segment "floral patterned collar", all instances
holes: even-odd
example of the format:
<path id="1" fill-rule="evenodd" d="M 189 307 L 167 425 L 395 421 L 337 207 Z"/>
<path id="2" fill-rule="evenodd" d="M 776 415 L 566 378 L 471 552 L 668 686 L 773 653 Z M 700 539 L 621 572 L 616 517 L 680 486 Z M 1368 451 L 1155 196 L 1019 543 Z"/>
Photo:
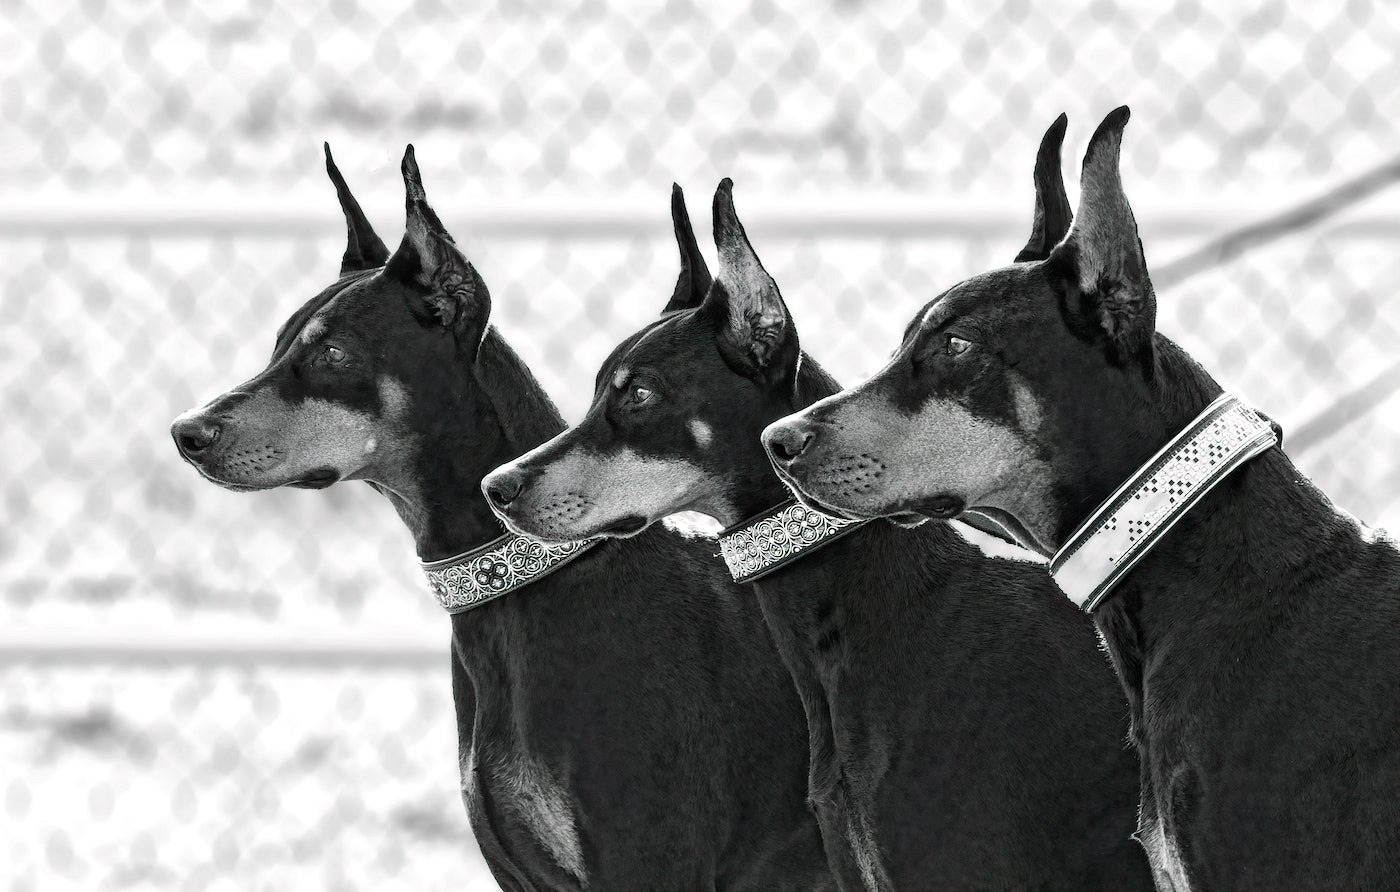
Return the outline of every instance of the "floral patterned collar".
<path id="1" fill-rule="evenodd" d="M 721 554 L 736 582 L 751 582 L 861 526 L 868 521 L 854 521 L 832 516 L 790 500 L 721 532 L 719 539 Z"/>
<path id="2" fill-rule="evenodd" d="M 451 558 L 420 564 L 430 586 L 442 607 L 450 614 L 464 612 L 536 581 L 576 558 L 602 540 L 597 538 L 551 545 L 516 533 L 507 533 L 495 540 Z"/>

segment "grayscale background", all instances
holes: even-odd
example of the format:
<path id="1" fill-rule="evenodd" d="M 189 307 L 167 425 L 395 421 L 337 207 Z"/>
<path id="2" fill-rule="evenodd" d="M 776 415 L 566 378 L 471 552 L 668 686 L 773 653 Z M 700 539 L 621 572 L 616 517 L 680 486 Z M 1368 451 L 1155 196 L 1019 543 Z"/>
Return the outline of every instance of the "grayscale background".
<path id="1" fill-rule="evenodd" d="M 702 235 L 715 182 L 728 174 L 755 245 L 784 290 L 807 349 L 846 382 L 880 366 L 914 310 L 952 281 L 1010 260 L 1029 232 L 1032 154 L 1055 114 L 1069 113 L 1066 171 L 1073 200 L 1084 142 L 1107 110 L 1131 104 L 1123 173 L 1157 282 L 1160 322 L 1221 380 L 1284 424 L 1287 451 L 1340 505 L 1375 525 L 1400 525 L 1400 216 L 1390 184 L 1400 151 L 1400 10 L 1376 3 L 1034 2 L 672 2 L 620 5 L 562 0 L 486 3 L 152 3 L 6 3 L 0 31 L 0 278 L 4 309 L 0 337 L 0 885 L 9 890 L 490 888 L 459 805 L 446 624 L 418 577 L 411 541 L 390 507 L 365 486 L 241 495 L 216 489 L 179 461 L 167 433 L 171 418 L 260 370 L 282 319 L 336 275 L 344 226 L 319 153 L 324 139 L 390 246 L 403 226 L 399 156 L 414 141 L 432 203 L 492 287 L 496 322 L 572 420 L 579 416 L 607 350 L 661 309 L 676 275 L 666 200 L 672 179 L 685 185 Z M 1256 223 L 1289 231 L 1222 258 L 1207 250 L 1221 234 Z M 1301 223 L 1277 214 L 1322 195 L 1345 208 Z"/>

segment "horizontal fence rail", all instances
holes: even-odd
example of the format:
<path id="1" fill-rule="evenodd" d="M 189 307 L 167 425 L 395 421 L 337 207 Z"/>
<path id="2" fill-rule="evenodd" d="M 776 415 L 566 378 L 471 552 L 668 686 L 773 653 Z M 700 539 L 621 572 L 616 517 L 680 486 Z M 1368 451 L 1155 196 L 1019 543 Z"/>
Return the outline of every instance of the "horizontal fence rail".
<path id="1" fill-rule="evenodd" d="M 291 197 L 214 196 L 207 200 L 178 200 L 136 196 L 0 199 L 0 239 L 46 235 L 99 236 L 123 235 L 191 239 L 222 235 L 285 237 L 289 235 L 325 235 L 344 226 L 328 190 Z M 960 238 L 1015 235 L 1030 231 L 1029 192 L 1026 202 L 959 201 L 877 194 L 785 199 L 744 195 L 742 210 L 746 227 L 771 237 Z M 654 237 L 669 230 L 663 191 L 654 198 L 551 200 L 536 199 L 506 200 L 433 193 L 432 201 L 451 230 L 505 239 Z M 1145 237 L 1203 240 L 1236 228 L 1253 228 L 1286 212 L 1290 205 L 1281 201 L 1274 211 L 1255 202 L 1220 203 L 1202 199 L 1153 203 L 1136 213 Z M 1400 233 L 1400 210 L 1360 206 L 1321 224 L 1331 233 L 1361 236 L 1394 236 Z M 362 201 L 368 215 L 387 236 L 403 220 L 402 204 Z M 694 188 L 690 196 L 691 213 L 700 231 L 708 231 L 708 189 Z"/>

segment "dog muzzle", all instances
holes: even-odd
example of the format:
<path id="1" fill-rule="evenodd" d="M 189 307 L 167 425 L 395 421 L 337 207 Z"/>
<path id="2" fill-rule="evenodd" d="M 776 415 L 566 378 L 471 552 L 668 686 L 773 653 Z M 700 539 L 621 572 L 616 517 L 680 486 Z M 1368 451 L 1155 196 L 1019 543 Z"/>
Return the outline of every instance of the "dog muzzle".
<path id="1" fill-rule="evenodd" d="M 848 520 L 816 511 L 792 499 L 721 532 L 719 538 L 721 554 L 735 582 L 753 582 L 869 522 Z"/>
<path id="2" fill-rule="evenodd" d="M 1215 485 L 1248 461 L 1280 443 L 1279 431 L 1271 421 L 1227 393 L 1220 396 L 1119 488 L 1067 539 L 1049 562 L 1051 576 L 1070 599 L 1086 611 L 1091 613 L 1130 569 Z"/>
<path id="3" fill-rule="evenodd" d="M 421 567 L 440 605 L 450 614 L 461 613 L 521 588 L 546 576 L 575 559 L 602 540 L 597 538 L 559 544 L 547 544 L 523 535 L 508 533 L 479 547 L 447 559 L 421 563 Z"/>

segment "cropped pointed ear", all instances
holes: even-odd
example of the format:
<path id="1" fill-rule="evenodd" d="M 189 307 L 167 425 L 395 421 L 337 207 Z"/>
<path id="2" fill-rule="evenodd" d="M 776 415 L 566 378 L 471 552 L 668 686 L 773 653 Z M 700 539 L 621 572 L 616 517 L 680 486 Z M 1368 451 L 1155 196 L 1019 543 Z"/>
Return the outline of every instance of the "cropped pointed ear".
<path id="1" fill-rule="evenodd" d="M 328 143 L 323 143 L 327 172 L 334 185 L 345 217 L 347 230 L 347 245 L 343 256 L 340 275 L 377 268 L 384 265 L 390 256 L 387 248 L 374 231 L 334 161 Z"/>
<path id="2" fill-rule="evenodd" d="M 711 276 L 694 234 L 681 187 L 673 182 L 671 201 L 671 212 L 676 240 L 679 248 L 681 268 L 672 297 L 663 310 L 664 313 L 698 306 L 706 296 L 712 281 Z"/>
<path id="3" fill-rule="evenodd" d="M 1048 264 L 1063 281 L 1066 317 L 1078 322 L 1085 334 L 1106 336 L 1114 361 L 1123 362 L 1136 356 L 1150 360 L 1155 322 L 1155 297 L 1134 217 L 1120 180 L 1120 153 L 1123 130 L 1130 116 L 1126 105 L 1108 114 L 1090 140 L 1083 164 L 1080 205 L 1068 237 L 1052 251 Z"/>
<path id="4" fill-rule="evenodd" d="M 406 230 L 402 242 L 388 262 L 386 272 L 415 291 L 411 307 L 420 321 L 447 329 L 474 353 L 485 333 L 491 305 L 488 288 L 473 266 L 458 249 L 427 201 L 413 147 L 409 145 L 403 158 L 402 169 L 406 192 Z"/>
<path id="5" fill-rule="evenodd" d="M 715 322 L 720 350 L 732 367 L 756 381 L 790 388 L 794 386 L 800 354 L 797 336 L 776 283 L 766 271 L 753 249 L 734 208 L 731 179 L 725 177 L 714 195 L 713 214 L 714 237 L 719 258 L 718 274 L 702 306 Z"/>
<path id="6" fill-rule="evenodd" d="M 1015 262 L 1045 260 L 1070 229 L 1072 214 L 1063 179 L 1061 165 L 1061 150 L 1067 126 L 1067 117 L 1062 112 L 1044 134 L 1037 154 L 1033 176 L 1035 192 L 1034 216 L 1031 235 L 1026 245 L 1015 258 Z"/>

